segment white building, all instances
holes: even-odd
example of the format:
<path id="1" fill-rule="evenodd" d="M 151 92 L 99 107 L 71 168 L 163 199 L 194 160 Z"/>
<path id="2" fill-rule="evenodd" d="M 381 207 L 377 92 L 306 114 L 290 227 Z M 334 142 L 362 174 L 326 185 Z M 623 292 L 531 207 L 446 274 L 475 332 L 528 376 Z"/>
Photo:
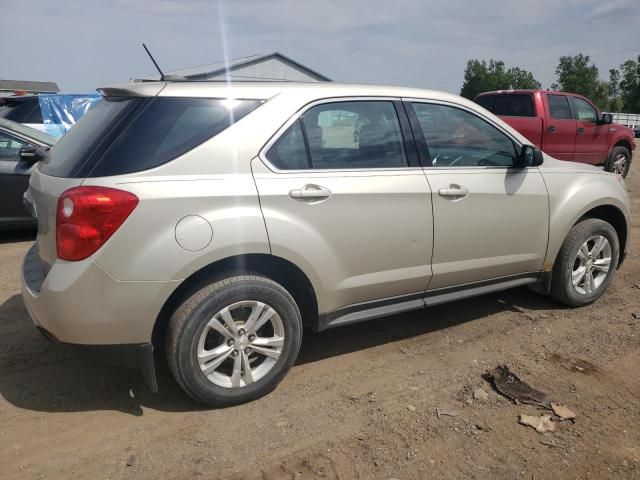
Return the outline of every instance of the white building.
<path id="1" fill-rule="evenodd" d="M 257 55 L 230 60 L 227 65 L 222 62 L 172 71 L 164 71 L 165 75 L 185 77 L 190 80 L 217 80 L 224 81 L 228 80 L 249 81 L 297 81 L 306 82 L 331 81 L 327 77 L 277 52 L 264 55 Z M 158 80 L 158 75 L 135 78 L 131 80 L 135 82 Z"/>

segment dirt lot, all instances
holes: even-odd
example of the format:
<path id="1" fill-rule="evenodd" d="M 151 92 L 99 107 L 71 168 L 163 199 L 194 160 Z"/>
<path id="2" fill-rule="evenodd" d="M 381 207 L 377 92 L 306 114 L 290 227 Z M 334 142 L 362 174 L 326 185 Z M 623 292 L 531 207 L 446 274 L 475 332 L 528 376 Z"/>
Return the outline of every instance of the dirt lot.
<path id="1" fill-rule="evenodd" d="M 182 394 L 165 367 L 160 371 L 160 394 L 150 394 L 136 373 L 91 364 L 43 339 L 30 322 L 19 295 L 19 265 L 33 238 L 28 234 L 3 235 L 0 243 L 0 478 L 83 478 L 342 479 L 475 479 L 640 478 L 640 162 L 638 158 L 627 183 L 633 199 L 634 220 L 631 251 L 607 294 L 594 305 L 571 311 L 524 288 L 318 334 L 306 332 L 300 360 L 276 391 L 255 403 L 222 410 L 205 410 Z M 579 415 L 575 423 L 561 422 L 554 433 L 541 434 L 518 423 L 518 414 L 538 414 L 536 407 L 512 404 L 492 391 L 480 374 L 499 364 L 509 364 L 525 381 L 568 405 Z M 473 391 L 480 387 L 488 393 L 488 399 L 474 399 Z M 454 410 L 457 416 L 436 416 L 436 409 Z"/>

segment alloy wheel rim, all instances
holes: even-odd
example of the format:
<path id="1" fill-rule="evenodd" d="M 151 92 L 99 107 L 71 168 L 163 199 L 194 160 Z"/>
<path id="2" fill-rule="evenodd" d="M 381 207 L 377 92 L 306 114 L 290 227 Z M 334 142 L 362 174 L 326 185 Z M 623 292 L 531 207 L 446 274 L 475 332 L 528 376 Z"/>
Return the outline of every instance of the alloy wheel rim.
<path id="1" fill-rule="evenodd" d="M 624 175 L 627 160 L 626 156 L 622 153 L 619 153 L 614 160 L 613 165 L 612 171 L 617 174 L 620 175 Z"/>
<path id="2" fill-rule="evenodd" d="M 610 243 L 603 235 L 595 235 L 586 240 L 580 247 L 574 261 L 572 272 L 572 283 L 575 291 L 582 295 L 587 295 L 591 294 L 599 288 L 603 284 L 611 265 L 612 256 Z"/>
<path id="3" fill-rule="evenodd" d="M 232 304 L 218 311 L 207 323 L 200 336 L 197 348 L 197 359 L 200 369 L 207 379 L 216 385 L 227 388 L 238 388 L 245 387 L 257 381 L 272 370 L 281 354 L 285 339 L 284 325 L 278 313 L 270 306 L 262 302 L 246 300 Z"/>

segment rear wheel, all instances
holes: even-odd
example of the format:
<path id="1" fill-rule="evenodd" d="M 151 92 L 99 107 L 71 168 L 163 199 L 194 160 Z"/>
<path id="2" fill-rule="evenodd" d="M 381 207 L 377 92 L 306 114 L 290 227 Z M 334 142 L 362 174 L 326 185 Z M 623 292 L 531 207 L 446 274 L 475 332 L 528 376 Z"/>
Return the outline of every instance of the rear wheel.
<path id="1" fill-rule="evenodd" d="M 171 317 L 167 338 L 167 359 L 174 376 L 183 389 L 196 400 L 212 406 L 228 406 L 257 399 L 273 390 L 294 364 L 301 344 L 302 324 L 300 313 L 294 300 L 283 287 L 267 278 L 258 276 L 236 276 L 214 283 L 199 291 L 182 304 Z"/>
<path id="2" fill-rule="evenodd" d="M 620 175 L 624 178 L 627 176 L 630 167 L 631 161 L 631 154 L 627 148 L 620 146 L 618 146 L 613 149 L 610 157 L 606 165 L 606 170 L 613 173 Z"/>
<path id="3" fill-rule="evenodd" d="M 619 253 L 619 241 L 615 229 L 608 223 L 599 219 L 587 219 L 574 226 L 570 231 L 559 253 L 554 267 L 552 276 L 551 295 L 557 300 L 570 306 L 583 306 L 591 303 L 600 297 L 606 290 L 613 278 L 618 263 Z"/>

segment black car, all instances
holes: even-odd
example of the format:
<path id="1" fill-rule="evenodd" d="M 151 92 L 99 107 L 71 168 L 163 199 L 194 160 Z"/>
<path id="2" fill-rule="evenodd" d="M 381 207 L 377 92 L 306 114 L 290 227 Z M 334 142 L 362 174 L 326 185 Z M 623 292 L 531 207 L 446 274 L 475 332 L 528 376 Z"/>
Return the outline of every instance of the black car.
<path id="1" fill-rule="evenodd" d="M 0 117 L 0 229 L 6 229 L 35 226 L 35 220 L 23 205 L 23 194 L 28 189 L 29 177 L 35 165 L 55 143 L 56 139 L 42 132 L 9 120 Z"/>

